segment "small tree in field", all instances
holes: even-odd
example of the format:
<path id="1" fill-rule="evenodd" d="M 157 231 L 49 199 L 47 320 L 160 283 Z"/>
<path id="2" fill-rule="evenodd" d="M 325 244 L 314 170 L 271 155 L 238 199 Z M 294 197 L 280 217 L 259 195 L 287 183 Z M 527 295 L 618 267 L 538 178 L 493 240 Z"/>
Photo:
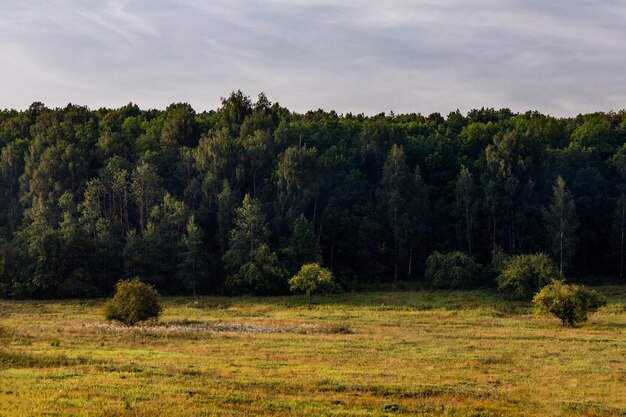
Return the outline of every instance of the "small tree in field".
<path id="1" fill-rule="evenodd" d="M 498 286 L 499 290 L 522 299 L 531 299 L 536 292 L 556 278 L 560 276 L 552 261 L 548 256 L 542 253 L 537 254 L 517 255 L 508 260 L 497 278 Z"/>
<path id="2" fill-rule="evenodd" d="M 321 267 L 318 263 L 310 263 L 302 266 L 299 272 L 288 281 L 291 292 L 299 291 L 304 292 L 309 298 L 309 303 L 311 303 L 313 294 L 323 292 L 330 292 L 334 291 L 338 288 L 332 273 L 329 269 Z"/>
<path id="3" fill-rule="evenodd" d="M 433 288 L 444 288 L 448 289 L 469 288 L 476 286 L 479 280 L 480 265 L 475 262 L 474 258 L 462 252 L 441 253 L 435 250 L 426 260 L 426 278 L 431 284 Z"/>
<path id="4" fill-rule="evenodd" d="M 162 311 L 159 294 L 151 285 L 141 282 L 139 278 L 135 278 L 130 280 L 122 280 L 117 283 L 114 297 L 105 304 L 105 315 L 107 320 L 115 320 L 131 326 L 139 322 L 153 318 L 158 318 Z"/>
<path id="5" fill-rule="evenodd" d="M 534 296 L 533 301 L 534 310 L 538 314 L 544 314 L 551 313 L 560 319 L 563 326 L 573 326 L 578 323 L 586 321 L 589 313 L 595 312 L 601 307 L 607 304 L 607 299 L 596 291 L 588 289 L 579 285 L 571 285 L 558 281 L 553 281 Z"/>

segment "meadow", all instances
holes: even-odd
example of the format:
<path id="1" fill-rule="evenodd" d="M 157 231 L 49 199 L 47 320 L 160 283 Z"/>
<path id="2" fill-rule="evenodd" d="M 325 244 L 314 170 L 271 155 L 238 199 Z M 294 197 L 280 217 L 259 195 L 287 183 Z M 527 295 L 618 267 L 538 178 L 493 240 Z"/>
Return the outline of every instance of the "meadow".
<path id="1" fill-rule="evenodd" d="M 357 293 L 316 298 L 311 306 L 304 297 L 234 297 L 165 298 L 162 319 L 132 329 L 104 321 L 102 313 L 103 300 L 33 301 L 0 301 L 0 416 L 492 416 L 626 416 L 626 289 L 622 287 L 599 287 L 611 302 L 578 328 L 562 328 L 557 318 L 533 316 L 529 303 L 509 300 L 492 291 Z"/>

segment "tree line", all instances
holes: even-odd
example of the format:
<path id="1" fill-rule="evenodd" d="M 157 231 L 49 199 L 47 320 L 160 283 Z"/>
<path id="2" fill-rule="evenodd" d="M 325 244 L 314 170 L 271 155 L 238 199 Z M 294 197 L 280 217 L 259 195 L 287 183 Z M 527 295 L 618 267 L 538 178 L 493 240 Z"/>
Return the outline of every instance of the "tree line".
<path id="1" fill-rule="evenodd" d="M 142 110 L 133 103 L 118 109 L 92 109 L 71 104 L 54 110 L 35 102 L 27 109 L 0 111 L 0 297 L 84 297 L 110 294 L 119 279 L 139 276 L 166 294 L 229 293 L 279 294 L 288 290 L 288 280 L 306 263 L 320 263 L 331 269 L 343 288 L 357 288 L 366 283 L 417 281 L 424 275 L 427 257 L 434 252 L 463 251 L 480 263 L 488 265 L 495 250 L 513 254 L 548 251 L 564 274 L 623 277 L 626 219 L 626 112 L 595 113 L 560 119 L 535 112 L 518 114 L 506 109 L 481 108 L 462 114 L 382 114 L 370 116 L 321 111 L 292 112 L 260 94 L 255 100 L 237 90 L 224 99 L 217 110 L 198 113 L 188 104 L 176 103 L 163 110 Z M 495 285 L 487 277 L 479 285 Z"/>

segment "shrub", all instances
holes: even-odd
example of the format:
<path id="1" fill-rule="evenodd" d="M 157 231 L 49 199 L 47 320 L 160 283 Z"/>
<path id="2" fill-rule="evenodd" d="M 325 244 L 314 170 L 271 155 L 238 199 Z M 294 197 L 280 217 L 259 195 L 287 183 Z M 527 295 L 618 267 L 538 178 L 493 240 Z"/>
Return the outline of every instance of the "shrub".
<path id="1" fill-rule="evenodd" d="M 536 292 L 560 275 L 559 274 L 550 258 L 544 253 L 518 255 L 511 258 L 505 265 L 497 279 L 499 290 L 510 294 L 517 298 L 530 299 Z"/>
<path id="2" fill-rule="evenodd" d="M 551 313 L 560 319 L 563 326 L 573 326 L 578 323 L 586 321 L 589 313 L 595 312 L 601 307 L 607 304 L 607 299 L 596 291 L 588 289 L 579 285 L 571 285 L 558 281 L 554 281 L 546 286 L 534 296 L 533 301 L 535 313 L 540 314 L 544 314 Z"/>
<path id="3" fill-rule="evenodd" d="M 162 311 L 159 294 L 151 285 L 141 282 L 139 278 L 135 278 L 130 280 L 122 280 L 117 283 L 114 297 L 105 304 L 105 315 L 107 320 L 115 320 L 131 326 L 139 322 L 153 318 L 158 318 Z"/>
<path id="4" fill-rule="evenodd" d="M 480 265 L 471 257 L 462 252 L 451 252 L 445 254 L 435 251 L 427 258 L 426 265 L 426 277 L 433 288 L 447 288 L 451 289 L 464 288 L 469 288 L 478 284 L 480 279 Z"/>
<path id="5" fill-rule="evenodd" d="M 318 263 L 310 263 L 302 266 L 299 272 L 288 281 L 291 292 L 298 291 L 304 292 L 309 298 L 309 303 L 311 303 L 313 294 L 323 292 L 329 293 L 337 290 L 338 287 L 334 280 L 333 274 L 329 269 L 321 267 Z"/>

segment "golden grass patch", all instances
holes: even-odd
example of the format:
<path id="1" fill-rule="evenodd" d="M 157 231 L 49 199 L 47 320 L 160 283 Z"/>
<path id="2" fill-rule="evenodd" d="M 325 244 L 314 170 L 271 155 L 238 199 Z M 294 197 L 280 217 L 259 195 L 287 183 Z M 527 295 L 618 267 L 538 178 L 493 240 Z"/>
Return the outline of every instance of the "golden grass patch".
<path id="1" fill-rule="evenodd" d="M 504 299 L 490 291 L 347 294 L 320 298 L 311 306 L 304 297 L 232 298 L 219 297 L 166 298 L 162 321 L 130 329 L 105 322 L 102 317 L 102 300 L 33 302 L 0 301 L 0 416 L 356 416 L 624 416 L 626 408 L 626 291 L 616 287 L 603 287 L 612 304 L 593 315 L 583 327 L 563 330 L 556 319 L 532 316 L 529 304 Z"/>

